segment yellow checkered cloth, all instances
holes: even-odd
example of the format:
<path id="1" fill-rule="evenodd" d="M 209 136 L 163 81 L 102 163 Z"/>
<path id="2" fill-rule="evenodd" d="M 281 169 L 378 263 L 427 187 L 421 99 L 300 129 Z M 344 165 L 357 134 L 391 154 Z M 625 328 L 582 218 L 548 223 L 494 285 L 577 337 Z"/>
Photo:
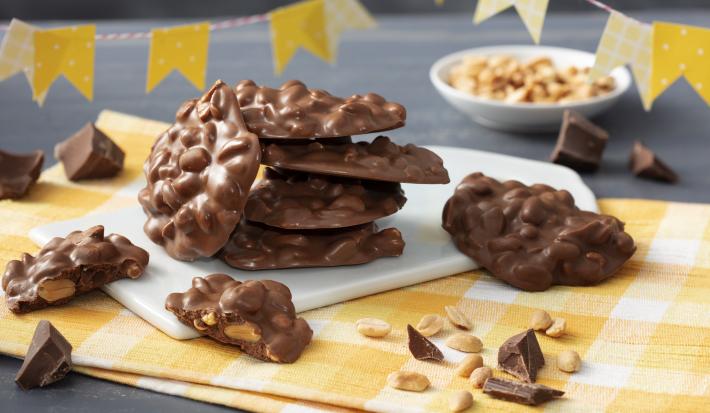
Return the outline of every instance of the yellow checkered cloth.
<path id="1" fill-rule="evenodd" d="M 516 411 L 524 407 L 490 398 L 454 374 L 454 361 L 462 356 L 442 346 L 448 361 L 439 364 L 414 360 L 407 350 L 405 326 L 428 313 L 442 313 L 444 305 L 457 305 L 474 322 L 473 334 L 483 339 L 485 364 L 494 367 L 498 347 L 505 339 L 526 328 L 532 310 L 542 308 L 567 320 L 567 335 L 557 339 L 538 334 L 546 361 L 537 381 L 566 391 L 565 397 L 540 407 L 552 411 L 707 411 L 710 400 L 710 205 L 615 199 L 600 201 L 602 211 L 621 217 L 638 244 L 638 252 L 616 276 L 596 287 L 555 287 L 541 294 L 516 291 L 478 270 L 302 313 L 315 331 L 314 340 L 295 364 L 287 365 L 260 362 L 241 354 L 237 349 L 206 338 L 183 341 L 171 339 L 99 291 L 77 298 L 66 306 L 50 308 L 23 315 L 13 315 L 0 299 L 0 352 L 20 357 L 25 353 L 37 321 L 48 318 L 72 342 L 77 370 L 89 375 L 180 396 L 257 411 L 304 412 L 360 409 L 376 411 L 445 411 L 449 393 L 458 389 L 473 390 L 476 410 Z M 74 218 L 94 211 L 122 207 L 136 201 L 118 193 L 123 186 L 141 175 L 141 167 L 155 136 L 167 125 L 111 112 L 103 112 L 96 124 L 127 151 L 125 170 L 118 179 L 77 184 L 66 181 L 60 166 L 48 169 L 26 199 L 0 202 L 0 264 L 38 248 L 25 236 L 30 228 L 53 221 Z M 385 382 L 388 373 L 402 369 L 418 371 L 428 375 L 433 387 L 419 394 L 388 389 Z M 384 339 L 371 339 L 358 335 L 353 322 L 361 317 L 376 317 L 389 321 L 395 329 Z M 556 354 L 563 349 L 576 350 L 584 360 L 580 371 L 571 375 L 556 369 Z M 449 325 L 433 339 L 439 343 L 454 329 Z"/>

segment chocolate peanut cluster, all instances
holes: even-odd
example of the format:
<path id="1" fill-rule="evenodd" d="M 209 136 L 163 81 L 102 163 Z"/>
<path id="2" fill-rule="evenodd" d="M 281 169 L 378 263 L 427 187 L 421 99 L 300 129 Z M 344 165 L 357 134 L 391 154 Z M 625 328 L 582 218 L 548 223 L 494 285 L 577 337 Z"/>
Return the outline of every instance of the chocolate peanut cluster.
<path id="1" fill-rule="evenodd" d="M 16 313 L 25 313 L 52 305 L 60 305 L 69 301 L 75 296 L 98 288 L 106 284 L 122 278 L 137 278 L 142 275 L 150 257 L 146 251 L 134 245 L 126 238 L 120 235 L 112 234 L 104 237 L 104 226 L 96 226 L 83 231 L 74 231 L 65 238 L 55 237 L 41 249 L 36 257 L 26 253 L 22 255 L 21 259 L 8 262 L 2 281 L 9 309 Z"/>
<path id="2" fill-rule="evenodd" d="M 443 228 L 451 234 L 458 249 L 475 260 L 495 276 L 516 287 L 530 291 L 542 291 L 555 284 L 570 285 L 587 285 L 597 283 L 613 275 L 635 252 L 634 240 L 625 232 L 623 222 L 614 217 L 581 210 L 576 207 L 572 195 L 564 190 L 556 190 L 544 184 L 528 186 L 514 180 L 501 182 L 480 173 L 475 173 L 465 177 L 446 204 L 443 213 Z"/>
<path id="3" fill-rule="evenodd" d="M 290 290 L 284 285 L 278 282 L 268 280 L 239 282 L 224 274 L 212 274 L 205 277 L 195 277 L 192 282 L 192 287 L 183 293 L 171 293 L 166 300 L 166 309 L 174 313 L 180 321 L 221 342 L 238 346 L 247 354 L 258 359 L 283 363 L 291 363 L 297 360 L 314 334 L 304 319 L 296 317 Z"/>

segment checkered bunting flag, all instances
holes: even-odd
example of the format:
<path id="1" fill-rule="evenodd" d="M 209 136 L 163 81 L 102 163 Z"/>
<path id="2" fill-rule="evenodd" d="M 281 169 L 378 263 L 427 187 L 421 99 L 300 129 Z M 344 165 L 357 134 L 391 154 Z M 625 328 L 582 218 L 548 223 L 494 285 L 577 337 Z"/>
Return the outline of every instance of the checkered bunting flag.
<path id="1" fill-rule="evenodd" d="M 548 4 L 548 0 L 479 0 L 476 7 L 473 22 L 477 24 L 499 13 L 512 6 L 514 6 L 535 43 L 539 43 Z"/>
<path id="2" fill-rule="evenodd" d="M 608 20 L 597 49 L 595 62 L 590 72 L 589 80 L 594 81 L 600 77 L 608 74 L 615 68 L 626 64 L 630 65 L 645 109 L 649 110 L 652 102 L 650 82 L 651 76 L 651 60 L 652 30 L 651 26 L 637 21 L 613 10 Z"/>
<path id="3" fill-rule="evenodd" d="M 25 75 L 33 91 L 34 91 L 33 79 L 34 59 L 34 34 L 38 30 L 36 27 L 14 18 L 11 22 L 0 46 L 0 82 L 22 71 Z M 46 97 L 46 92 L 41 94 L 35 99 L 41 107 Z"/>

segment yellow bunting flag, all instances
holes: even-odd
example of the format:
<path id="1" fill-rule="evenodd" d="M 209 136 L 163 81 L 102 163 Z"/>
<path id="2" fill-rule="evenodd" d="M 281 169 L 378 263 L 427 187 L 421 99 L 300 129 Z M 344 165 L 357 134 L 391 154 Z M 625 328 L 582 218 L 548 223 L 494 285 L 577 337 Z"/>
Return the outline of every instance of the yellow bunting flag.
<path id="1" fill-rule="evenodd" d="M 477 24 L 491 17 L 512 6 L 514 6 L 524 23 L 535 43 L 539 43 L 548 4 L 548 0 L 479 0 L 476 7 L 473 22 Z"/>
<path id="2" fill-rule="evenodd" d="M 272 40 L 272 47 L 275 70 L 276 74 L 280 74 L 299 48 L 301 47 L 327 62 L 333 62 L 333 55 L 328 38 L 326 29 L 324 0 L 308 0 L 274 10 L 270 15 L 270 28 Z"/>
<path id="3" fill-rule="evenodd" d="M 21 71 L 24 72 L 26 78 L 32 90 L 34 90 L 33 82 L 34 60 L 34 33 L 39 29 L 18 19 L 13 19 L 11 22 L 0 46 L 0 82 Z M 46 97 L 46 92 L 39 96 L 36 100 L 41 107 Z"/>
<path id="4" fill-rule="evenodd" d="M 152 29 L 148 65 L 146 87 L 146 93 L 150 92 L 167 76 L 175 69 L 179 72 L 199 90 L 204 90 L 207 65 L 210 26 L 208 22 L 166 28 Z"/>
<path id="5" fill-rule="evenodd" d="M 44 30 L 37 30 L 34 34 L 34 53 L 33 98 L 39 100 L 42 95 L 46 93 L 55 80 L 62 74 L 89 102 L 93 99 L 94 63 L 95 47 L 95 25 L 83 25 Z"/>
<path id="6" fill-rule="evenodd" d="M 375 27 L 376 23 L 374 19 L 363 5 L 357 0 L 326 0 L 325 5 L 326 31 L 328 41 L 331 54 L 331 59 L 335 60 L 336 56 L 340 37 L 343 31 L 350 29 L 367 29 Z"/>
<path id="7" fill-rule="evenodd" d="M 589 78 L 590 82 L 610 73 L 616 67 L 630 64 L 643 105 L 646 110 L 650 110 L 651 100 L 650 86 L 652 30 L 650 25 L 639 22 L 615 11 L 612 11 L 606 25 L 598 46 L 594 65 L 590 71 Z"/>
<path id="8" fill-rule="evenodd" d="M 669 86 L 681 76 L 684 76 L 693 89 L 710 105 L 710 29 L 691 26 L 659 22 L 653 22 L 653 68 L 651 82 L 651 94 L 653 101 Z"/>

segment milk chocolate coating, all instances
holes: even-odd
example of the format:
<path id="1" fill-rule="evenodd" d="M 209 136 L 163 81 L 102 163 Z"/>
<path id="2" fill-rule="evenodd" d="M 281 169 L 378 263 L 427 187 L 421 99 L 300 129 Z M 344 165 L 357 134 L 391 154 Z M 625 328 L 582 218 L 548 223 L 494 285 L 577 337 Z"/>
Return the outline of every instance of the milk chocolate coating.
<path id="1" fill-rule="evenodd" d="M 296 316 L 291 294 L 287 286 L 275 281 L 268 280 L 239 282 L 224 274 L 212 274 L 205 277 L 195 277 L 192 281 L 192 287 L 184 293 L 173 293 L 168 296 L 165 303 L 166 309 L 174 313 L 181 322 L 221 342 L 239 346 L 246 354 L 262 360 L 286 363 L 291 363 L 297 360 L 312 338 L 312 331 L 304 319 Z"/>
<path id="2" fill-rule="evenodd" d="M 122 170 L 125 154 L 115 143 L 92 123 L 87 123 L 84 127 L 69 138 L 55 146 L 55 157 L 63 163 L 65 173 L 68 179 L 73 180 L 106 178 L 115 176 Z"/>
<path id="3" fill-rule="evenodd" d="M 624 231 L 624 223 L 614 217 L 581 210 L 575 206 L 573 197 L 568 191 L 555 189 L 543 184 L 527 186 L 517 181 L 499 182 L 480 173 L 474 173 L 463 179 L 443 209 L 443 228 L 451 234 L 458 249 L 502 280 L 520 289 L 531 291 L 542 291 L 554 284 L 571 285 L 587 285 L 597 283 L 613 275 L 635 252 L 634 240 Z"/>
<path id="4" fill-rule="evenodd" d="M 392 257 L 401 255 L 404 247 L 404 242 L 399 231 L 394 228 L 388 228 L 378 232 L 378 227 L 373 223 L 337 230 L 320 230 L 300 231 L 284 230 L 246 221 L 242 221 L 220 255 L 227 264 L 233 267 L 246 270 L 254 270 L 303 267 L 322 267 L 363 264 L 381 257 Z"/>
<path id="5" fill-rule="evenodd" d="M 363 96 L 355 95 L 348 98 L 336 97 L 321 89 L 309 89 L 301 81 L 289 80 L 277 89 L 256 85 L 252 80 L 244 80 L 234 86 L 248 129 L 262 137 L 287 138 L 337 137 L 382 131 L 401 127 L 405 124 L 406 112 L 403 106 L 397 103 L 387 101 L 377 94 L 369 93 Z"/>
<path id="6" fill-rule="evenodd" d="M 75 296 L 93 290 L 113 281 L 123 278 L 136 278 L 142 275 L 150 257 L 146 251 L 134 245 L 126 238 L 115 233 L 104 237 L 104 226 L 95 226 L 83 231 L 73 231 L 65 238 L 57 237 L 45 244 L 36 257 L 23 252 L 21 259 L 8 262 L 2 279 L 2 283 L 9 309 L 16 313 L 24 313 L 52 305 L 60 305 L 69 301 Z"/>
<path id="7" fill-rule="evenodd" d="M 241 218 L 250 188 L 256 176 L 260 160 L 260 149 L 258 138 L 246 129 L 236 97 L 231 88 L 219 80 L 200 99 L 186 101 L 176 113 L 176 123 L 161 135 L 154 144 L 150 155 L 143 166 L 148 185 L 140 191 L 138 198 L 147 216 L 144 231 L 152 241 L 164 247 L 169 255 L 176 259 L 189 261 L 214 255 L 226 242 Z"/>
<path id="8" fill-rule="evenodd" d="M 71 356 L 72 346 L 60 332 L 48 320 L 41 320 L 38 324 L 20 370 L 17 372 L 15 380 L 18 386 L 24 390 L 39 387 L 43 387 L 62 379 L 73 367 Z"/>
<path id="9" fill-rule="evenodd" d="M 367 223 L 397 212 L 407 200 L 399 184 L 382 182 L 362 181 L 319 175 L 313 175 L 283 170 L 277 171 L 267 167 L 263 180 L 250 192 L 244 214 L 248 220 L 263 223 L 275 227 L 287 229 L 322 229 L 347 227 Z"/>
<path id="10" fill-rule="evenodd" d="M 0 200 L 5 199 L 15 199 L 23 197 L 27 192 L 30 186 L 35 183 L 39 176 L 44 159 L 44 154 L 41 150 L 37 150 L 31 153 L 25 154 L 15 154 L 0 150 Z"/>
<path id="11" fill-rule="evenodd" d="M 407 183 L 428 184 L 445 184 L 449 182 L 448 171 L 444 168 L 442 160 L 433 151 L 410 144 L 402 146 L 393 143 L 387 136 L 379 136 L 372 142 L 360 142 L 354 143 L 348 138 L 340 143 L 330 139 L 303 141 L 281 141 L 277 143 L 262 142 L 262 163 L 291 170 L 372 180 Z"/>

